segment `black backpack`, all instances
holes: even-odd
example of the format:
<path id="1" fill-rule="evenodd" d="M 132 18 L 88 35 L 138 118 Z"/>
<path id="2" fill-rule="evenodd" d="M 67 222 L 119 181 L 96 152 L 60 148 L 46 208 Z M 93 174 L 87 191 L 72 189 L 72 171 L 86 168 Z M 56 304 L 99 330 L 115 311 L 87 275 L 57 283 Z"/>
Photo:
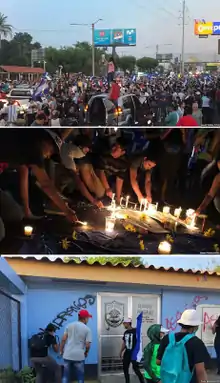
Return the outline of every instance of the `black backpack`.
<path id="1" fill-rule="evenodd" d="M 40 351 L 41 350 L 48 347 L 47 340 L 47 336 L 46 338 L 47 333 L 44 332 L 33 335 L 29 340 L 29 348 L 32 350 Z"/>

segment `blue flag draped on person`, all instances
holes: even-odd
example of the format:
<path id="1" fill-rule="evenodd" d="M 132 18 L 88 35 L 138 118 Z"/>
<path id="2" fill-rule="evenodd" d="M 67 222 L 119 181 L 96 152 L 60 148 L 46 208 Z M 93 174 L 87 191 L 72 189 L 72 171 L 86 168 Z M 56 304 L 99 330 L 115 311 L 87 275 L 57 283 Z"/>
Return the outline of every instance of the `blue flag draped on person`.
<path id="1" fill-rule="evenodd" d="M 35 101 L 37 97 L 42 97 L 46 96 L 49 92 L 49 86 L 48 81 L 51 80 L 47 72 L 45 73 L 44 73 L 39 84 L 36 88 L 33 94 L 33 98 Z"/>
<path id="2" fill-rule="evenodd" d="M 142 343 L 142 326 L 143 316 L 143 312 L 142 312 L 138 315 L 136 323 L 136 343 L 134 349 L 132 353 L 132 359 L 133 361 L 137 361 L 139 363 L 141 362 L 143 354 Z"/>

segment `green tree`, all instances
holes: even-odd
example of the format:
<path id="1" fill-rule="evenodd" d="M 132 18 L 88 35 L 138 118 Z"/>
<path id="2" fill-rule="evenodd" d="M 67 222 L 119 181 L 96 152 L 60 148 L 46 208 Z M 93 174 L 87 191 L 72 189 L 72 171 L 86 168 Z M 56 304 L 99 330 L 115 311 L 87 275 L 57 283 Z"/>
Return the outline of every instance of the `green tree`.
<path id="1" fill-rule="evenodd" d="M 73 261 L 80 264 L 83 260 L 85 260 L 90 264 L 92 265 L 93 264 L 96 262 L 101 263 L 99 264 L 104 265 L 109 262 L 113 265 L 118 265 L 116 264 L 121 263 L 126 266 L 127 265 L 131 264 L 136 266 L 141 265 L 143 264 L 142 259 L 141 257 L 108 257 L 102 256 L 104 257 L 84 257 L 80 258 L 74 257 L 68 257 L 64 258 L 64 261 L 67 263 L 72 261 L 70 260 L 75 260 Z"/>
<path id="2" fill-rule="evenodd" d="M 1 48 L 2 37 L 7 38 L 12 36 L 12 27 L 7 21 L 8 18 L 4 14 L 0 13 L 0 50 Z"/>
<path id="3" fill-rule="evenodd" d="M 130 72 L 131 72 L 135 69 L 136 59 L 134 56 L 123 56 L 118 59 L 118 65 L 120 68 L 120 69 L 124 71 L 124 72 L 128 70 Z"/>
<path id="4" fill-rule="evenodd" d="M 157 68 L 158 62 L 156 59 L 147 57 L 143 57 L 137 60 L 137 65 L 140 70 L 144 72 L 150 70 Z"/>
<path id="5" fill-rule="evenodd" d="M 2 65 L 10 65 L 31 66 L 31 50 L 36 49 L 42 48 L 39 42 L 33 42 L 33 38 L 30 34 L 26 33 L 16 33 L 13 38 L 9 41 L 6 40 L 2 40 L 2 46 L 0 50 L 0 59 Z"/>

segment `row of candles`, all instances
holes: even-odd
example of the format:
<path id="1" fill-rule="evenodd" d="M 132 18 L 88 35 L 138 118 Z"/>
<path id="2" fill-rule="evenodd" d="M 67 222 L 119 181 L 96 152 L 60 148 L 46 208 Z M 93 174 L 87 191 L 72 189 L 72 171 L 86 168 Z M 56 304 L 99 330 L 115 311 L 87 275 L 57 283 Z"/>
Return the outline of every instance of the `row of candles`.
<path id="1" fill-rule="evenodd" d="M 139 209 L 137 209 L 138 204 L 129 203 L 130 196 L 129 198 L 129 196 L 125 197 L 127 198 L 121 197 L 120 202 L 120 206 L 123 208 L 127 209 L 132 204 L 134 205 L 133 210 L 137 210 L 145 212 L 153 215 L 154 214 L 158 211 L 158 203 L 154 204 L 148 203 L 147 199 L 143 199 L 141 200 Z M 187 209 L 189 210 L 186 210 L 186 216 L 188 223 L 187 227 L 192 230 L 195 226 L 195 222 L 196 218 L 195 214 L 195 210 L 191 209 Z M 182 208 L 180 206 L 179 208 L 175 208 L 174 212 L 173 216 L 177 219 L 181 219 L 180 218 L 182 212 Z M 113 194 L 111 204 L 111 210 L 114 216 L 114 214 L 116 209 L 115 194 Z M 167 216 L 171 214 L 171 210 L 169 206 L 164 206 L 162 212 L 163 214 Z M 125 204 L 123 204 L 124 199 L 125 200 Z"/>

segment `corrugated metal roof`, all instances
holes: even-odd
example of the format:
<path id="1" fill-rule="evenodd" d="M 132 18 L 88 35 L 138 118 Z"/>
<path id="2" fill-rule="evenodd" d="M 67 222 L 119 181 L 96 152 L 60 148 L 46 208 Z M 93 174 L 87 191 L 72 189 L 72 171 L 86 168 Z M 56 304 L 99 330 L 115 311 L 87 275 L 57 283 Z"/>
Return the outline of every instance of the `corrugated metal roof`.
<path id="1" fill-rule="evenodd" d="M 21 66 L 2 65 L 1 65 L 0 68 L 4 71 L 10 73 L 25 73 L 38 74 L 42 74 L 44 73 L 44 69 L 42 68 L 37 68 Z"/>
<path id="2" fill-rule="evenodd" d="M 19 258 L 31 260 L 35 259 L 36 260 L 50 262 L 61 262 L 66 264 L 68 263 L 72 263 L 76 265 L 78 264 L 82 265 L 83 264 L 91 266 L 95 265 L 104 266 L 118 267 L 129 268 L 134 268 L 155 270 L 167 272 L 175 272 L 193 274 L 201 275 L 220 276 L 220 273 L 214 271 L 194 269 L 187 269 L 161 266 L 159 267 L 149 264 L 144 265 L 143 263 L 134 264 L 132 260 L 130 261 L 127 260 L 118 262 L 113 264 L 113 263 L 109 261 L 103 262 L 103 257 L 95 257 L 97 259 L 93 262 L 92 257 L 81 258 L 75 257 L 71 259 L 69 257 L 65 257 L 57 255 L 52 255 L 48 256 L 44 255 L 37 255 L 33 256 L 23 255 L 8 255 L 4 258 Z M 101 258 L 99 262 L 97 258 Z"/>

